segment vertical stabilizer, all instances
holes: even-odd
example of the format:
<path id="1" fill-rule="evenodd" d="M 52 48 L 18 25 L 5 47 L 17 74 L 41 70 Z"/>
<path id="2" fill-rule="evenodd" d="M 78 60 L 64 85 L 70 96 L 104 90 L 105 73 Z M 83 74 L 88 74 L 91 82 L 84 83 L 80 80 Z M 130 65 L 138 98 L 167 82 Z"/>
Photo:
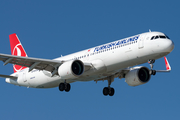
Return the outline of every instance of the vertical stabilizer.
<path id="1" fill-rule="evenodd" d="M 12 55 L 19 56 L 27 57 L 27 55 L 23 47 L 18 38 L 16 34 L 15 33 L 10 35 L 9 36 L 10 41 L 11 53 Z M 21 66 L 17 65 L 13 65 L 14 72 L 16 72 L 26 68 L 26 67 Z"/>

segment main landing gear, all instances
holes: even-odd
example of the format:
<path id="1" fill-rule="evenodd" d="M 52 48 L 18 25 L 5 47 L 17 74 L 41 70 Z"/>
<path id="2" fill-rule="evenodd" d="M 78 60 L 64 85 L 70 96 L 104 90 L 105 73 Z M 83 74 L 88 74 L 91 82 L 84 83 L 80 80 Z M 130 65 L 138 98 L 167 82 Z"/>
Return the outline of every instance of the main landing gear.
<path id="1" fill-rule="evenodd" d="M 114 80 L 114 76 L 110 76 L 108 79 L 108 87 L 104 87 L 103 92 L 103 93 L 105 96 L 110 95 L 108 96 L 113 96 L 115 92 L 114 88 L 110 87 L 111 84 Z"/>
<path id="2" fill-rule="evenodd" d="M 69 92 L 71 87 L 70 84 L 65 82 L 66 83 L 60 83 L 59 85 L 59 89 L 60 91 L 64 91 L 65 90 L 67 92 Z"/>
<path id="3" fill-rule="evenodd" d="M 155 60 L 153 59 L 151 59 L 147 62 L 149 63 L 151 68 L 150 73 L 151 75 L 155 75 L 156 74 L 156 70 L 153 70 L 153 65 L 154 67 L 153 63 L 155 63 Z"/>

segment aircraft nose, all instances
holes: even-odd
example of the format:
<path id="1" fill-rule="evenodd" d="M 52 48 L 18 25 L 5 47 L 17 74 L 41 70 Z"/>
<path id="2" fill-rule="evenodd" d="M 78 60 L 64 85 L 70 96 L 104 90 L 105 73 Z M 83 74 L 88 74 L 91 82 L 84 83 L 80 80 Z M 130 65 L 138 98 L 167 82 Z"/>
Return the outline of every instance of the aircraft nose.
<path id="1" fill-rule="evenodd" d="M 159 45 L 159 46 L 161 50 L 161 52 L 168 53 L 172 52 L 172 51 L 174 48 L 174 44 L 172 40 L 168 39 L 162 39 L 162 40 Z"/>
<path id="2" fill-rule="evenodd" d="M 171 52 L 174 48 L 174 42 L 172 40 L 168 40 L 167 43 L 167 52 Z"/>

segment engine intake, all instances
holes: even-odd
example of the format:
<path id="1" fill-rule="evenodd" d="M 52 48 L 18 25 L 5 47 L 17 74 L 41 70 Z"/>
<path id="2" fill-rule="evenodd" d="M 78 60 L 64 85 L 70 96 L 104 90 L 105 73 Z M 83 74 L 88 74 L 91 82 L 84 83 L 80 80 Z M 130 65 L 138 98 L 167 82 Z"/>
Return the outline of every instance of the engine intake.
<path id="1" fill-rule="evenodd" d="M 84 65 L 82 61 L 78 60 L 74 60 L 72 61 L 68 61 L 62 64 L 58 69 L 58 74 L 60 75 L 61 79 L 71 79 L 76 78 L 83 74 L 84 70 Z"/>
<path id="2" fill-rule="evenodd" d="M 136 86 L 141 85 L 146 83 L 150 80 L 151 76 L 149 73 L 149 69 L 145 67 L 139 67 L 141 68 L 136 68 L 128 72 L 125 77 L 126 83 L 130 86 Z"/>

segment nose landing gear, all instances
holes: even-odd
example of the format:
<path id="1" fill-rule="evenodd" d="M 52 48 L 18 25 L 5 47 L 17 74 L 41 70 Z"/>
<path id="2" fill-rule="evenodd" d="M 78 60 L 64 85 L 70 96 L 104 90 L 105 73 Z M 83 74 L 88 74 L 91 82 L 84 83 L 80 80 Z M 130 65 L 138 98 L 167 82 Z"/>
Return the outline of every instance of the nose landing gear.
<path id="1" fill-rule="evenodd" d="M 153 65 L 154 67 L 153 63 L 154 65 L 155 61 L 154 59 L 151 59 L 147 62 L 149 63 L 151 68 L 150 73 L 152 75 L 156 75 L 156 70 L 153 70 Z"/>

